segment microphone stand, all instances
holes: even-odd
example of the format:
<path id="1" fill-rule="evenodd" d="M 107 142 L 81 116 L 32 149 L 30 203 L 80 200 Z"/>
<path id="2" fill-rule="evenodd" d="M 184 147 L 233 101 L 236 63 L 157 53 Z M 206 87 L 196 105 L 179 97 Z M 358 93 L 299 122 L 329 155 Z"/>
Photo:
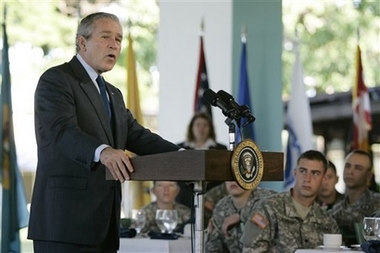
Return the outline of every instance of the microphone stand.
<path id="1" fill-rule="evenodd" d="M 204 236 L 205 238 L 204 219 L 204 194 L 205 188 L 206 183 L 201 181 L 196 181 L 193 188 L 194 194 L 195 219 L 195 242 L 194 249 L 196 253 L 203 253 L 205 250 L 205 243 Z M 227 117 L 225 122 L 229 127 L 229 150 L 233 152 L 235 145 L 235 136 L 236 134 L 235 129 L 235 125 L 233 121 L 236 120 L 239 125 L 240 119 L 238 123 L 238 121 L 232 117 Z"/>
<path id="2" fill-rule="evenodd" d="M 236 131 L 235 124 L 233 122 L 234 118 L 228 117 L 225 121 L 229 128 L 229 150 L 232 151 L 233 151 L 235 147 L 236 138 Z M 236 119 L 237 124 L 239 124 L 239 123 Z"/>
<path id="3" fill-rule="evenodd" d="M 194 182 L 194 188 L 193 190 L 195 194 L 194 196 L 195 218 L 195 243 L 194 248 L 196 253 L 199 253 L 204 252 L 204 236 L 205 232 L 204 225 L 204 189 L 205 183 L 201 181 L 198 181 Z"/>

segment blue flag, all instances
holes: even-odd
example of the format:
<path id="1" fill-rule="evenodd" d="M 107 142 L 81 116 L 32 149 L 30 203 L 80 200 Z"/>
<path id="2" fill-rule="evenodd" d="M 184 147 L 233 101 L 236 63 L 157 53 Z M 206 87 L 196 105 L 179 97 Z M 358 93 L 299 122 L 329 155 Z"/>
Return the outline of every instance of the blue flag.
<path id="1" fill-rule="evenodd" d="M 286 125 L 288 132 L 288 140 L 286 152 L 286 159 L 284 181 L 284 189 L 287 190 L 293 186 L 295 180 L 294 178 L 293 171 L 297 165 L 297 160 L 301 153 L 313 148 L 312 140 L 313 134 L 311 113 L 309 100 L 305 92 L 305 87 L 303 79 L 303 71 L 298 49 L 298 45 L 295 41 L 295 60 L 292 77 L 291 94 L 287 107 L 286 120 Z"/>
<path id="2" fill-rule="evenodd" d="M 194 112 L 207 112 L 210 116 L 212 119 L 212 113 L 211 104 L 206 101 L 203 97 L 203 94 L 205 90 L 209 89 L 208 77 L 207 72 L 204 49 L 203 44 L 203 36 L 201 36 L 200 39 L 200 50 L 199 63 L 196 82 L 194 106 Z"/>
<path id="3" fill-rule="evenodd" d="M 242 49 L 240 67 L 240 77 L 239 84 L 238 97 L 237 102 L 241 105 L 247 105 L 250 109 L 250 110 L 253 115 L 253 111 L 251 107 L 251 102 L 249 86 L 249 82 L 247 66 L 247 56 L 246 41 L 244 37 L 242 40 Z M 251 139 L 255 142 L 255 131 L 253 123 L 250 123 L 239 131 L 239 127 L 237 130 L 236 137 L 236 144 L 240 143 L 243 139 Z M 241 122 L 242 125 L 245 122 Z"/>
<path id="4" fill-rule="evenodd" d="M 1 214 L 2 218 L 1 229 L 1 252 L 7 252 L 17 253 L 21 252 L 19 233 L 19 229 L 27 226 L 29 216 L 27 208 L 27 203 L 22 178 L 17 164 L 16 151 L 13 128 L 11 94 L 11 88 L 8 53 L 8 44 L 5 24 L 3 24 L 3 41 L 2 56 L 1 73 L 2 77 L 1 90 L 1 101 L 2 109 L 0 113 L 0 117 L 2 124 L 2 131 L 0 135 L 2 142 L 0 149 L 0 154 L 2 158 L 1 171 L 0 175 L 1 181 L 2 193 Z"/>

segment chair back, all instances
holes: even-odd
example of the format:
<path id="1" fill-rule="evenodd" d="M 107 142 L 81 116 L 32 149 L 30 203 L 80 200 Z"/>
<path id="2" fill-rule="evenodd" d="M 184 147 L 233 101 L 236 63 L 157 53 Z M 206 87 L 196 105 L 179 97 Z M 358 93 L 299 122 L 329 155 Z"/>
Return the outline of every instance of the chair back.
<path id="1" fill-rule="evenodd" d="M 363 231 L 362 227 L 363 227 L 362 223 L 358 222 L 355 222 L 354 224 L 354 228 L 356 237 L 358 244 L 361 244 L 366 241 L 365 240 L 363 235 Z"/>

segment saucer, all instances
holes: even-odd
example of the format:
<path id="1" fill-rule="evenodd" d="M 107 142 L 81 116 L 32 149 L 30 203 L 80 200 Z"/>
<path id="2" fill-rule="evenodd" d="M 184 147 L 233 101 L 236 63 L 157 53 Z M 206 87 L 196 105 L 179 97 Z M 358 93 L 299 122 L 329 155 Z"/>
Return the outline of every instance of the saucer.
<path id="1" fill-rule="evenodd" d="M 351 249 L 345 246 L 328 246 L 320 245 L 320 247 L 319 245 L 320 249 L 329 250 L 351 250 Z"/>

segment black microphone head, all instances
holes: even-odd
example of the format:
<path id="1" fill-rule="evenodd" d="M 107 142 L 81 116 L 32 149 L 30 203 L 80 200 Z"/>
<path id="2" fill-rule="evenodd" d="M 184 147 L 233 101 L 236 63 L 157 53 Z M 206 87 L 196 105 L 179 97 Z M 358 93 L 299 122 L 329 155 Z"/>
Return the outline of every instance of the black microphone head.
<path id="1" fill-rule="evenodd" d="M 203 94 L 203 98 L 209 103 L 214 106 L 216 106 L 216 103 L 218 96 L 213 90 L 209 89 L 207 89 Z"/>
<path id="2" fill-rule="evenodd" d="M 223 90 L 219 90 L 217 93 L 222 100 L 227 103 L 230 101 L 233 101 L 234 100 L 233 96 Z"/>

